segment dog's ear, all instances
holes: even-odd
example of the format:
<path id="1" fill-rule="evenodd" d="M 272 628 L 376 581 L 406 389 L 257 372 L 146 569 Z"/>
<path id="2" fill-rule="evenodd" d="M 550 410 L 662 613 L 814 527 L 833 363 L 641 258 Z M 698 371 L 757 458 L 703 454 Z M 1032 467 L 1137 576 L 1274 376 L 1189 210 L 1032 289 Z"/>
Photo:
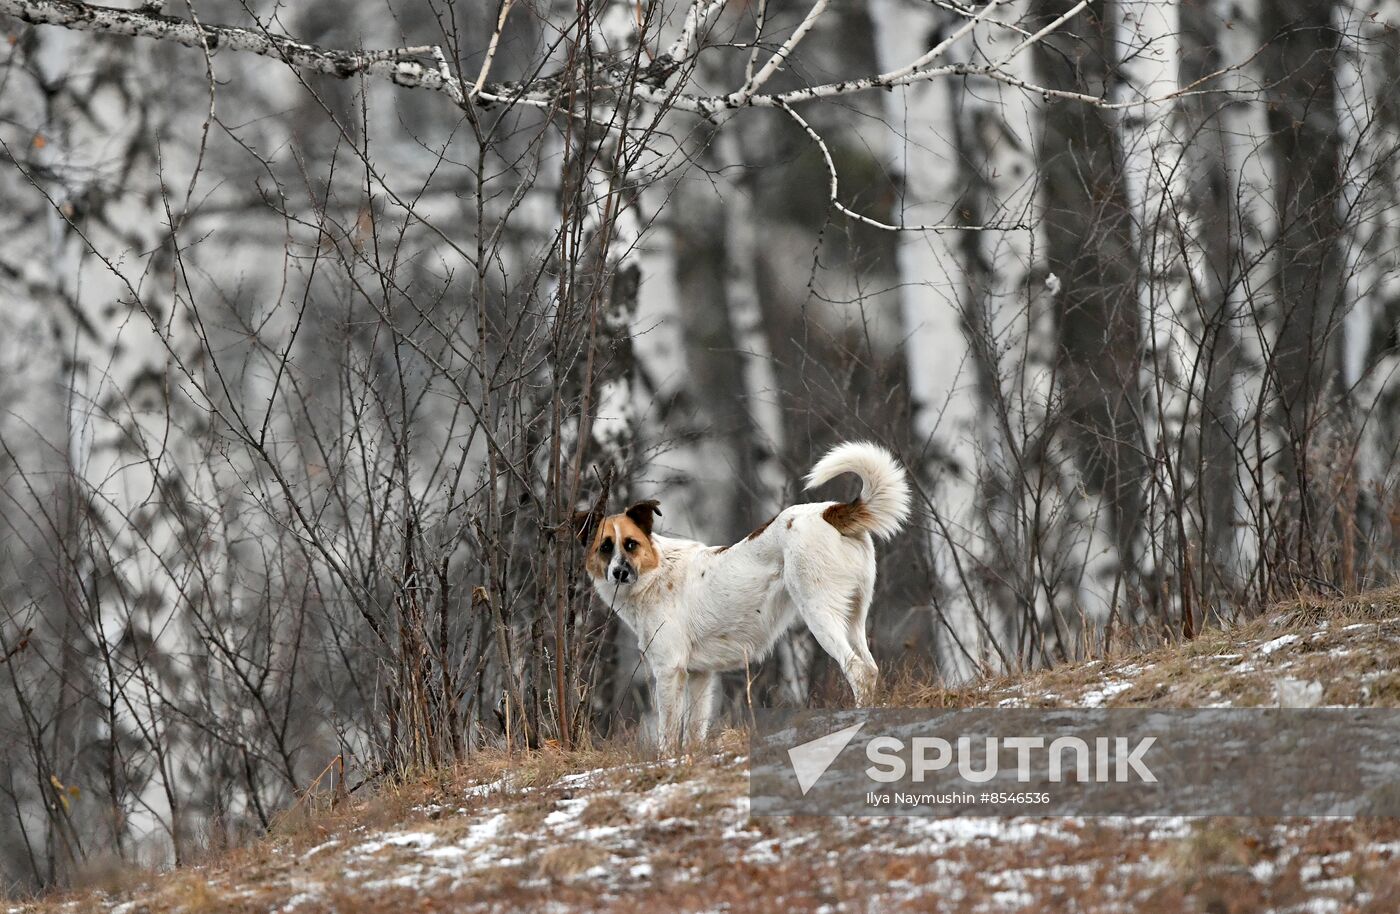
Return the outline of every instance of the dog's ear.
<path id="1" fill-rule="evenodd" d="M 602 520 L 602 514 L 595 509 L 588 511 L 575 511 L 572 516 L 572 526 L 576 537 L 580 544 L 586 547 L 591 543 Z"/>
<path id="2" fill-rule="evenodd" d="M 630 519 L 650 538 L 652 532 L 654 515 L 658 516 L 662 514 L 657 500 L 652 499 L 639 502 L 626 509 L 626 516 Z"/>

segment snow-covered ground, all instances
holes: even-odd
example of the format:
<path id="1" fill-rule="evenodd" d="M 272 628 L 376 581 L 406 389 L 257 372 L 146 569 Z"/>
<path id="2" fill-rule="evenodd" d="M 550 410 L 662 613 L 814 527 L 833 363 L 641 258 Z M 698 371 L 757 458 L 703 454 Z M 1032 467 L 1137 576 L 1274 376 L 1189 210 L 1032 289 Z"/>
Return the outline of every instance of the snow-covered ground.
<path id="1" fill-rule="evenodd" d="M 1331 820 L 1277 822 L 1165 819 L 996 818 L 750 819 L 741 757 L 722 753 L 686 764 L 684 779 L 670 780 L 666 765 L 628 766 L 565 777 L 542 787 L 517 788 L 505 782 L 459 793 L 460 804 L 419 805 L 399 827 L 355 828 L 311 846 L 272 845 L 261 858 L 230 867 L 190 870 L 173 893 L 156 884 L 127 898 L 88 896 L 69 909 L 127 914 L 161 911 L 275 911 L 288 912 L 574 910 L 667 911 L 1090 911 L 1265 910 L 1311 912 L 1386 910 L 1400 888 L 1400 829 L 1389 823 L 1364 824 Z"/>

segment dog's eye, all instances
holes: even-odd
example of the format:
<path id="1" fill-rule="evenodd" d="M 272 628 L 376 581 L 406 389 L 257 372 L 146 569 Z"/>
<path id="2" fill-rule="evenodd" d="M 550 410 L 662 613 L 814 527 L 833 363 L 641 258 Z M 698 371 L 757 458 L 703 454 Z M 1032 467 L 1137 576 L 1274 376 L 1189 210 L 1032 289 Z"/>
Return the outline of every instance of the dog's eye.
<path id="1" fill-rule="evenodd" d="M 612 553 L 613 549 L 613 542 L 609 539 L 603 541 L 600 546 L 599 550 L 602 555 L 608 555 Z"/>
<path id="2" fill-rule="evenodd" d="M 626 551 L 631 552 L 636 548 L 637 544 L 636 540 L 628 539 L 624 545 Z"/>

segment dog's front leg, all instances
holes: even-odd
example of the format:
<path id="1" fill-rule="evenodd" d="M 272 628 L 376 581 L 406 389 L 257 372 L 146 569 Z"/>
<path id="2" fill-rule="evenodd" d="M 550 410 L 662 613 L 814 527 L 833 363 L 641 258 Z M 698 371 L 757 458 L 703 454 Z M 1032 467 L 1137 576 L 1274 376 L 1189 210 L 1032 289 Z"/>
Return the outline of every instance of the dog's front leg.
<path id="1" fill-rule="evenodd" d="M 678 751 L 681 747 L 684 730 L 684 701 L 687 683 L 687 671 L 683 666 L 657 669 L 655 688 L 657 712 L 658 716 L 657 735 L 658 748 L 664 751 Z"/>
<path id="2" fill-rule="evenodd" d="M 712 672 L 691 670 L 688 675 L 683 713 L 684 719 L 682 726 L 687 742 L 700 743 L 704 741 L 713 716 L 719 676 Z"/>

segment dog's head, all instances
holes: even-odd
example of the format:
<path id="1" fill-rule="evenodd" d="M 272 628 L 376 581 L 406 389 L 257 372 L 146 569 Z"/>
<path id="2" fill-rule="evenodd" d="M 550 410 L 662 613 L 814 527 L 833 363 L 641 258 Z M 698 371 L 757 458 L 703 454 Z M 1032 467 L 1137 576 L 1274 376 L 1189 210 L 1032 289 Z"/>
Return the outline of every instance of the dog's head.
<path id="1" fill-rule="evenodd" d="M 573 519 L 576 535 L 587 551 L 584 567 L 594 579 L 616 586 L 629 586 L 659 566 L 659 559 L 652 541 L 653 516 L 660 515 L 659 503 L 653 499 L 636 503 L 620 514 L 603 516 L 599 507 L 589 512 L 576 512 Z"/>

